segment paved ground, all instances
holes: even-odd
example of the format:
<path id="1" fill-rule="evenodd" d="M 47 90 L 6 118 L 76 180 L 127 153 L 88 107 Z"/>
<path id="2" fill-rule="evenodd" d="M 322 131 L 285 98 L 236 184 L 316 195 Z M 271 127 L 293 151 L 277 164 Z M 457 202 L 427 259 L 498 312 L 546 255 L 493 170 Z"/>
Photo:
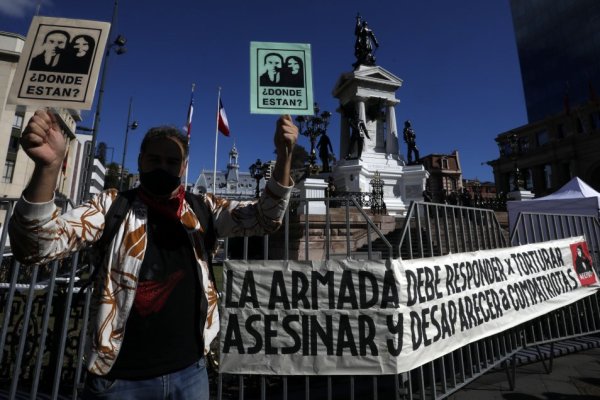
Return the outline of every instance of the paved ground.
<path id="1" fill-rule="evenodd" d="M 555 358 L 552 372 L 547 374 L 541 362 L 517 367 L 515 390 L 511 392 L 505 370 L 493 371 L 485 375 L 449 398 L 453 400 L 487 399 L 518 400 L 583 400 L 600 399 L 600 348 L 595 348 L 577 353 Z"/>

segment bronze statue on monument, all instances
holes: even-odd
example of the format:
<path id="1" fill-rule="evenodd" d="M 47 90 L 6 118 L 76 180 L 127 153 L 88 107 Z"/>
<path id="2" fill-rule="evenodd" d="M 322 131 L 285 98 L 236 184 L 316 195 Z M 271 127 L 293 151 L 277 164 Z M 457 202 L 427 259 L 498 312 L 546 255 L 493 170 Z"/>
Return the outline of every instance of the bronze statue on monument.
<path id="1" fill-rule="evenodd" d="M 355 53 L 356 61 L 353 65 L 354 69 L 356 69 L 361 65 L 371 66 L 375 65 L 375 59 L 373 47 L 378 48 L 379 44 L 372 30 L 368 26 L 367 21 L 363 21 L 359 13 L 356 17 L 355 34 L 356 38 L 355 45 Z"/>
<path id="2" fill-rule="evenodd" d="M 319 141 L 316 146 L 319 152 L 319 157 L 322 163 L 322 168 L 321 172 L 331 172 L 330 166 L 329 164 L 333 154 L 333 148 L 330 140 L 328 136 L 326 131 L 323 131 L 320 137 Z"/>
<path id="3" fill-rule="evenodd" d="M 362 152 L 364 145 L 365 136 L 369 139 L 371 139 L 368 133 L 367 127 L 364 121 L 358 117 L 357 113 L 354 113 L 354 116 L 348 117 L 348 121 L 352 131 L 350 138 L 350 143 L 348 148 L 348 152 L 346 158 L 347 160 L 354 159 L 361 159 Z M 351 157 L 351 155 L 356 145 L 356 153 L 355 157 Z"/>
<path id="4" fill-rule="evenodd" d="M 413 129 L 409 120 L 406 120 L 404 129 L 403 134 L 404 140 L 407 145 L 407 160 L 409 165 L 418 163 L 420 158 L 418 149 L 416 145 L 416 135 Z M 414 160 L 412 159 L 414 155 Z"/>

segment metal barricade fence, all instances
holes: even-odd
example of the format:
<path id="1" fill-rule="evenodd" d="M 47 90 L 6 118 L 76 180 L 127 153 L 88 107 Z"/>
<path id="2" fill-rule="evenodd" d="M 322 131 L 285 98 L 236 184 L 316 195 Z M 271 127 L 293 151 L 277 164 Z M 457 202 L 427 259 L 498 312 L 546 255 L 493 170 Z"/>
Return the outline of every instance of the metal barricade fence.
<path id="1" fill-rule="evenodd" d="M 69 258 L 43 265 L 23 266 L 13 260 L 11 255 L 3 252 L 0 261 L 0 318 L 2 322 L 0 329 L 0 398 L 69 398 L 76 399 L 84 379 L 83 362 L 84 342 L 86 338 L 91 292 L 91 285 L 83 291 L 79 290 L 78 280 L 89 275 L 85 252 L 76 252 Z M 338 256 L 348 257 L 356 254 L 355 247 L 365 243 L 364 257 L 369 258 L 382 252 L 372 252 L 371 243 L 378 237 L 387 255 L 391 254 L 392 247 L 376 224 L 354 199 L 335 199 L 339 218 L 332 222 L 329 198 L 307 200 L 298 198 L 286 212 L 283 228 L 271 240 L 268 235 L 262 238 L 263 242 L 261 257 L 267 259 L 275 254 L 278 259 L 290 259 L 290 232 L 294 237 L 294 241 L 303 244 L 303 251 L 299 258 L 310 259 L 312 250 L 309 232 L 319 231 L 322 239 L 319 256 L 329 259 L 334 248 Z M 252 393 L 254 382 L 259 381 L 259 385 L 265 389 L 273 385 L 264 377 L 235 377 L 238 388 L 227 385 L 224 389 L 223 382 L 231 380 L 218 374 L 218 385 L 212 385 L 219 398 L 237 396 L 244 398 L 244 393 Z M 325 213 L 314 218 L 310 205 L 313 201 L 325 206 Z M 244 236 L 241 259 L 249 259 L 250 238 Z M 5 199 L 7 222 L 17 199 Z M 2 247 L 7 241 L 7 223 L 2 226 Z M 350 233 L 362 230 L 362 234 L 350 239 Z M 333 384 L 329 379 L 325 385 L 332 391 Z M 229 240 L 225 240 L 226 255 L 230 245 Z M 285 378 L 281 383 L 285 388 L 288 382 Z M 306 235 L 302 240 L 298 240 L 299 235 Z M 296 257 L 301 252 L 296 246 Z"/>
<path id="2" fill-rule="evenodd" d="M 600 272 L 599 266 L 600 260 L 600 224 L 598 217 L 592 216 L 577 215 L 528 213 L 519 214 L 513 226 L 510 238 L 511 245 L 521 245 L 578 236 L 584 236 L 586 240 L 596 274 Z M 553 347 L 556 341 L 596 334 L 600 333 L 600 295 L 596 293 L 570 305 L 554 311 L 526 324 L 523 328 L 524 345 L 539 350 L 539 346 L 548 343 Z M 551 370 L 553 351 L 551 353 L 547 370 Z"/>
<path id="3" fill-rule="evenodd" d="M 75 284 L 83 271 L 79 252 L 66 259 L 59 260 L 43 265 L 23 266 L 13 259 L 10 249 L 6 247 L 7 239 L 7 223 L 17 199 L 4 199 L 0 202 L 5 212 L 5 222 L 2 227 L 0 261 L 0 318 L 2 322 L 0 329 L 0 397 L 12 399 L 19 398 L 55 398 L 63 397 L 70 392 L 75 394 L 77 375 L 81 370 L 83 345 L 80 335 L 85 334 L 89 296 L 83 306 L 73 295 L 78 292 Z M 65 201 L 61 208 L 64 211 L 73 206 L 71 202 Z"/>
<path id="4" fill-rule="evenodd" d="M 87 274 L 86 255 L 76 253 L 71 258 L 46 265 L 22 267 L 16 262 L 7 263 L 1 259 L 0 316 L 0 397 L 17 398 L 76 398 L 84 377 L 82 358 L 91 291 L 78 292 L 77 277 Z M 352 198 L 293 199 L 287 211 L 282 229 L 277 233 L 262 238 L 262 253 L 256 254 L 257 246 L 251 245 L 253 238 L 242 238 L 241 259 L 260 257 L 267 259 L 329 259 L 335 257 L 362 257 L 366 259 L 401 257 L 405 259 L 444 255 L 451 253 L 508 247 L 508 233 L 501 228 L 492 210 L 425 203 L 412 203 L 404 220 L 402 229 L 387 236 L 394 237 L 393 246 L 381 230 L 382 222 L 377 222 Z M 396 375 L 332 377 L 231 375 L 210 371 L 213 395 L 220 399 L 292 399 L 383 398 L 408 399 L 443 398 L 457 391 L 492 368 L 503 366 L 510 382 L 514 384 L 515 370 L 515 354 L 525 347 L 598 332 L 600 315 L 597 296 L 593 296 L 531 322 L 470 344 L 411 371 Z M 560 225 L 547 225 L 555 236 L 544 236 L 529 229 L 527 239 L 511 237 L 513 245 L 585 234 L 597 266 L 600 253 L 598 220 L 572 216 L 570 222 L 563 221 Z M 224 240 L 225 258 L 233 249 L 232 240 Z M 5 199 L 7 215 L 11 214 L 15 199 Z M 311 211 L 325 204 L 325 213 L 317 216 Z M 2 228 L 2 247 L 6 238 L 6 223 Z M 524 224 L 525 217 L 520 217 L 517 224 Z M 314 247 L 314 237 L 321 238 Z M 336 210 L 329 207 L 335 202 Z"/>
<path id="5" fill-rule="evenodd" d="M 315 260 L 329 259 L 335 256 L 352 257 L 361 257 L 365 259 L 389 258 L 394 249 L 370 214 L 365 211 L 354 197 L 337 198 L 293 198 L 286 212 L 282 228 L 274 234 L 264 238 L 264 259 L 277 259 L 288 260 L 292 259 Z M 346 399 L 363 398 L 376 398 L 384 389 L 389 394 L 389 388 L 398 391 L 400 384 L 397 376 L 387 377 L 383 387 L 378 377 L 302 376 L 284 376 L 236 375 L 220 373 L 214 378 L 217 382 L 216 399 L 299 399 L 342 398 Z M 243 259 L 248 260 L 249 247 L 248 238 L 244 238 Z M 324 204 L 324 214 L 315 214 L 311 211 Z M 355 250 L 360 247 L 364 248 L 362 255 Z M 225 239 L 226 249 L 231 240 Z M 312 245 L 317 237 L 317 246 Z"/>
<path id="6" fill-rule="evenodd" d="M 599 295 L 597 293 L 573 304 L 496 335 L 477 341 L 405 374 L 404 392 L 407 398 L 444 398 L 456 392 L 491 369 L 500 366 L 505 368 L 510 386 L 514 389 L 516 373 L 516 354 L 527 347 L 535 349 L 548 372 L 552 369 L 553 344 L 558 341 L 581 336 L 598 334 L 600 330 L 600 318 Z M 399 247 L 402 258 L 408 259 L 444 255 L 454 253 L 507 247 L 584 235 L 592 252 L 597 273 L 600 250 L 600 225 L 597 217 L 538 214 L 523 214 L 518 217 L 511 235 L 501 227 L 492 211 L 463 207 L 426 203 L 413 203 L 408 211 Z M 550 354 L 542 355 L 539 345 L 550 343 Z M 428 380 L 422 378 L 428 376 Z"/>
<path id="7" fill-rule="evenodd" d="M 396 375 L 367 376 L 363 377 L 347 376 L 290 377 L 252 376 L 233 376 L 219 373 L 217 398 L 262 399 L 294 399 L 298 398 L 311 399 L 350 399 L 361 398 L 408 399 L 443 398 L 455 392 L 486 372 L 503 363 L 510 376 L 514 376 L 514 355 L 523 348 L 520 332 L 515 328 L 470 344 L 411 371 Z M 503 232 L 492 210 L 424 203 L 411 203 L 399 235 L 395 235 L 398 240 L 397 248 L 389 248 L 381 253 L 388 257 L 400 255 L 406 259 L 443 255 L 453 252 L 462 252 L 507 247 L 507 233 Z M 368 259 L 372 259 L 373 249 L 379 240 L 368 240 Z M 289 246 L 288 237 L 290 217 L 286 215 L 286 247 Z M 327 203 L 329 199 L 301 199 L 299 209 L 304 202 L 323 201 Z M 391 246 L 389 241 L 377 231 L 387 247 Z M 355 207 L 366 216 L 363 210 L 354 202 Z M 351 200 L 344 202 L 347 211 Z M 306 221 L 305 233 L 311 229 Z M 308 252 L 304 259 L 313 259 Z M 347 245 L 348 256 L 352 252 Z M 373 222 L 368 222 L 367 229 L 371 226 Z M 347 221 L 350 212 L 346 211 Z M 303 220 L 308 221 L 306 213 Z"/>
<path id="8" fill-rule="evenodd" d="M 498 222 L 493 210 L 431 203 L 413 202 L 407 213 L 398 246 L 402 260 L 446 255 L 450 253 L 457 253 L 508 247 L 507 235 Z M 506 369 L 509 380 L 514 381 L 514 356 L 522 347 L 522 338 L 518 329 L 514 328 L 493 336 L 485 338 L 458 349 L 422 366 L 402 374 L 404 385 L 395 398 L 422 399 L 434 399 L 447 397 L 459 390 L 491 369 L 502 365 Z"/>

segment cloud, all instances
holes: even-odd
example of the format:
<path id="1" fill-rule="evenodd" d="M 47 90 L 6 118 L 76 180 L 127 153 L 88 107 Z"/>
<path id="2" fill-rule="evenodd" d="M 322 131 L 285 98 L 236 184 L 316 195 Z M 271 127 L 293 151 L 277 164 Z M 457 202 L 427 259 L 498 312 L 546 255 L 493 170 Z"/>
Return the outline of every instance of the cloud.
<path id="1" fill-rule="evenodd" d="M 3 14 L 12 17 L 22 18 L 28 15 L 32 15 L 38 1 L 36 0 L 0 0 L 0 14 Z"/>

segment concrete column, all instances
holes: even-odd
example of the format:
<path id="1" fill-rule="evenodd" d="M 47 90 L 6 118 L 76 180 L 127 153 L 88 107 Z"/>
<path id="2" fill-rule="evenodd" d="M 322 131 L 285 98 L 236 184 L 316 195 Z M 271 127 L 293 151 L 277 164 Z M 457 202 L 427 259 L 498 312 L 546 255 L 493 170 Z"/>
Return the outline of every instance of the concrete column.
<path id="1" fill-rule="evenodd" d="M 386 122 L 387 126 L 386 145 L 386 149 L 385 149 L 387 157 L 399 157 L 399 146 L 398 139 L 397 126 L 395 112 L 395 102 L 387 102 Z"/>
<path id="2" fill-rule="evenodd" d="M 366 124 L 366 118 L 365 99 L 363 98 L 357 98 L 356 107 L 357 114 L 360 120 L 364 121 Z"/>
<path id="3" fill-rule="evenodd" d="M 368 138 L 365 134 L 362 154 L 373 153 L 376 143 L 376 135 L 377 137 L 376 124 L 374 130 L 370 129 L 373 127 L 372 124 L 367 123 L 366 111 L 365 100 L 367 99 L 358 97 L 356 104 L 356 109 L 358 118 L 364 122 L 368 132 Z"/>
<path id="4" fill-rule="evenodd" d="M 348 117 L 344 114 L 343 110 L 339 110 L 340 116 L 340 145 L 338 157 L 337 156 L 338 160 L 342 160 L 347 156 L 348 152 L 349 141 L 350 135 L 350 126 L 348 121 Z"/>

